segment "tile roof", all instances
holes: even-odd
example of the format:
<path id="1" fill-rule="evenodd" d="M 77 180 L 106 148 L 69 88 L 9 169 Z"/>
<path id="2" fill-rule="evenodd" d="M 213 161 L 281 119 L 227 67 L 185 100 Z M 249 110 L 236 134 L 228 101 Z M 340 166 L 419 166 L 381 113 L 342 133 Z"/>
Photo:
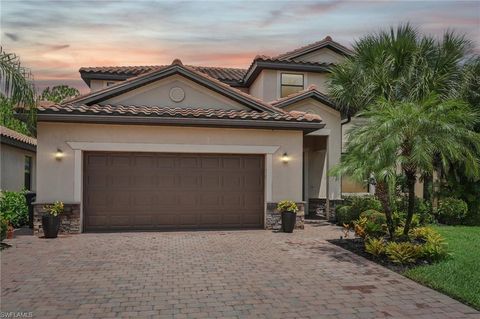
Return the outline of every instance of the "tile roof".
<path id="1" fill-rule="evenodd" d="M 34 138 L 20 133 L 10 129 L 3 126 L 0 126 L 0 137 L 6 137 L 23 143 L 35 146 L 37 145 L 37 140 Z"/>
<path id="2" fill-rule="evenodd" d="M 88 73 L 97 74 L 122 75 L 130 77 L 131 76 L 136 76 L 150 72 L 150 71 L 159 70 L 169 67 L 169 65 L 151 65 L 149 66 L 117 66 L 95 67 L 84 67 L 80 68 L 79 72 L 85 74 L 90 74 Z M 189 66 L 189 67 L 216 79 L 223 81 L 241 82 L 247 70 L 239 68 L 211 67 L 203 66 Z"/>
<path id="3" fill-rule="evenodd" d="M 321 40 L 293 50 L 279 55 L 274 58 L 279 59 L 290 59 L 310 52 L 321 48 L 330 46 L 332 48 L 346 55 L 352 55 L 353 51 L 337 42 L 333 40 L 330 36 L 326 36 L 325 38 Z"/>
<path id="4" fill-rule="evenodd" d="M 182 64 L 181 60 L 175 59 L 169 67 L 164 67 L 160 69 L 153 69 L 150 71 L 134 77 L 132 77 L 115 85 L 96 91 L 94 91 L 67 101 L 67 103 L 87 103 L 85 104 L 96 103 L 105 99 L 115 91 L 120 90 L 127 91 L 134 85 L 146 80 L 150 77 L 155 76 L 159 76 L 163 71 L 166 72 L 173 70 L 183 73 L 186 77 L 191 77 L 203 80 L 209 85 L 223 89 L 226 94 L 235 99 L 243 99 L 243 104 L 247 104 L 251 107 L 257 109 L 258 108 L 272 112 L 280 111 L 278 109 L 258 98 L 244 92 L 200 71 L 193 67 Z"/>
<path id="5" fill-rule="evenodd" d="M 38 109 L 41 114 L 80 114 L 124 116 L 142 116 L 190 118 L 234 119 L 255 120 L 280 121 L 307 122 L 314 122 L 319 123 L 323 120 L 318 115 L 308 114 L 304 112 L 296 111 L 289 112 L 281 111 L 273 113 L 255 111 L 237 110 L 227 110 L 208 108 L 188 108 L 152 106 L 114 105 L 100 105 L 96 104 L 90 105 L 69 103 L 60 105 L 39 106 Z"/>
<path id="6" fill-rule="evenodd" d="M 319 100 L 323 103 L 336 109 L 339 109 L 334 102 L 326 95 L 321 92 L 317 89 L 316 85 L 310 85 L 307 89 L 296 92 L 289 95 L 270 102 L 271 105 L 280 108 L 295 102 L 308 98 L 315 98 Z"/>

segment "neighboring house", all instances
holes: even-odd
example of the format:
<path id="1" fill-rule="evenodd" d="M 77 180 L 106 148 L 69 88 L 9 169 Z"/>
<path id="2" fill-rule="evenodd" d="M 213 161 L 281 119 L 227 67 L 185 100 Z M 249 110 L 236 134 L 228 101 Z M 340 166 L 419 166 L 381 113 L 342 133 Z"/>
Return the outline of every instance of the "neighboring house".
<path id="1" fill-rule="evenodd" d="M 70 232 L 115 230 L 203 228 L 278 228 L 278 215 L 274 211 L 277 202 L 286 199 L 297 201 L 302 208 L 330 210 L 342 196 L 341 180 L 327 175 L 327 171 L 340 161 L 342 149 L 342 125 L 345 121 L 335 105 L 326 95 L 326 80 L 330 67 L 352 52 L 328 37 L 318 42 L 275 57 L 257 56 L 248 69 L 188 66 L 176 59 L 171 65 L 153 66 L 93 67 L 79 69 L 81 76 L 92 92 L 59 105 L 40 106 L 38 112 L 38 171 L 37 217 L 43 204 L 59 200 L 66 202 L 67 213 L 63 221 L 63 229 Z M 349 182 L 349 192 L 367 192 L 368 188 Z M 302 227 L 302 213 L 298 224 Z"/>
<path id="2" fill-rule="evenodd" d="M 36 180 L 35 179 L 36 147 L 37 143 L 36 139 L 17 132 L 0 125 L 0 153 L 1 157 L 0 184 L 0 190 L 5 191 L 20 191 L 24 190 L 35 191 Z"/>

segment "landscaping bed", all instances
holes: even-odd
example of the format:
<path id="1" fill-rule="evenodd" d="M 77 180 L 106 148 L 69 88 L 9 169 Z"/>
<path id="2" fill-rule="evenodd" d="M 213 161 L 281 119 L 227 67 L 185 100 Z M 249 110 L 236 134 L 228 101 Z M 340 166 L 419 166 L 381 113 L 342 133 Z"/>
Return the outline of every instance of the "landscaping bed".
<path id="1" fill-rule="evenodd" d="M 446 240 L 450 254 L 448 258 L 437 261 L 431 261 L 419 259 L 412 263 L 404 264 L 395 263 L 389 260 L 386 255 L 379 256 L 375 256 L 365 251 L 365 243 L 363 238 L 353 238 L 330 240 L 329 242 L 359 255 L 405 276 L 415 281 L 439 291 L 476 309 L 480 311 L 480 227 L 456 226 L 432 226 L 432 228 L 443 236 Z"/>

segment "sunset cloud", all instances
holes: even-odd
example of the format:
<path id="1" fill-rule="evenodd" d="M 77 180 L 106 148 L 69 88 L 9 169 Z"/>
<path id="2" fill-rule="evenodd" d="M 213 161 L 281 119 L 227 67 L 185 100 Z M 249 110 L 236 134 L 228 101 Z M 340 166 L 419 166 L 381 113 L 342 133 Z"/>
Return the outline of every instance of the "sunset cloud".
<path id="1" fill-rule="evenodd" d="M 480 38 L 480 3 L 475 1 L 443 1 L 439 2 L 421 1 L 296 1 L 214 2 L 143 1 L 1 1 L 1 15 L 2 45 L 6 51 L 14 52 L 20 56 L 24 65 L 32 70 L 39 88 L 49 85 L 67 83 L 86 91 L 77 70 L 83 66 L 169 64 L 175 58 L 179 58 L 186 64 L 214 66 L 248 67 L 256 54 L 274 55 L 319 40 L 330 34 L 336 41 L 348 46 L 364 34 L 401 23 L 410 22 L 426 33 L 440 36 L 446 29 L 453 29 L 475 41 Z"/>

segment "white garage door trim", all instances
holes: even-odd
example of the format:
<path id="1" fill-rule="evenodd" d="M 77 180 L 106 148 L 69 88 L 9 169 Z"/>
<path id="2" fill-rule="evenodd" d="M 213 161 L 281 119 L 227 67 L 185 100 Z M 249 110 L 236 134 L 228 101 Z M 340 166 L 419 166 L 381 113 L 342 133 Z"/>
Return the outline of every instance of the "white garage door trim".
<path id="1" fill-rule="evenodd" d="M 82 151 L 103 151 L 148 152 L 181 153 L 213 153 L 236 154 L 265 154 L 265 210 L 266 208 L 266 203 L 272 201 L 272 193 L 273 155 L 281 146 L 234 145 L 202 144 L 164 144 L 142 143 L 111 143 L 89 142 L 66 142 L 74 151 L 74 200 L 81 203 L 80 208 L 80 225 L 83 225 L 83 196 L 82 192 L 83 188 L 83 156 Z"/>

